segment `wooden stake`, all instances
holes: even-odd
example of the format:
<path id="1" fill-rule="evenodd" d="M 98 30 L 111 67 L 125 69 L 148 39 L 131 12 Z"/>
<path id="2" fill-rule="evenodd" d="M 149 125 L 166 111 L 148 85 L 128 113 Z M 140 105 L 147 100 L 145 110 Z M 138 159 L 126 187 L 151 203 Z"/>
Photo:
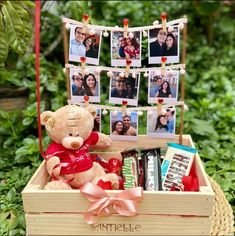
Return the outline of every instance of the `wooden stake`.
<path id="1" fill-rule="evenodd" d="M 66 23 L 63 23 L 63 39 L 64 51 L 64 55 L 65 63 L 68 64 L 69 62 L 69 51 L 68 36 L 66 27 Z M 66 80 L 67 94 L 68 100 L 71 100 L 70 87 L 70 77 L 69 72 L 70 72 L 69 68 L 66 68 Z"/>
<path id="2" fill-rule="evenodd" d="M 183 140 L 183 135 L 184 121 L 184 101 L 180 107 L 181 108 L 180 117 L 180 121 L 179 136 L 179 143 L 182 144 Z"/>

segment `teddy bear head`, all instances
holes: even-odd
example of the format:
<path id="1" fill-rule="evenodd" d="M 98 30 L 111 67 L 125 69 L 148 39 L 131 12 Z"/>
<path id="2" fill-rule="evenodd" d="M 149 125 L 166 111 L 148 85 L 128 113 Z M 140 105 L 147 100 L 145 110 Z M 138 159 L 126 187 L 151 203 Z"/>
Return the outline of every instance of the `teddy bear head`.
<path id="1" fill-rule="evenodd" d="M 94 107 L 88 105 L 86 108 L 75 105 L 67 105 L 54 112 L 46 111 L 41 114 L 41 121 L 42 125 L 45 125 L 46 130 L 51 139 L 58 144 L 62 144 L 65 148 L 72 149 L 77 149 L 81 147 L 86 139 L 90 136 L 94 125 L 94 118 L 96 114 Z"/>

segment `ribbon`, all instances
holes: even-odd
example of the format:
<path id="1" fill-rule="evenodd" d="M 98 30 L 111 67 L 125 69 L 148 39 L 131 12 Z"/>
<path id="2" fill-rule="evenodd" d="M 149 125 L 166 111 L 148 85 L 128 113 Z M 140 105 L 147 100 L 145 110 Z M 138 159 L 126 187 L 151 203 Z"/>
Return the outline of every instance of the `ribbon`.
<path id="1" fill-rule="evenodd" d="M 84 215 L 84 219 L 88 224 L 92 224 L 96 223 L 98 219 L 102 216 L 108 216 L 116 213 L 123 216 L 135 216 L 138 214 L 137 209 L 137 203 L 143 199 L 143 187 L 138 187 L 125 190 L 118 193 L 113 196 L 109 196 L 106 191 L 105 191 L 100 187 L 89 182 L 83 186 L 80 190 L 82 195 L 91 203 L 88 208 L 86 213 Z"/>

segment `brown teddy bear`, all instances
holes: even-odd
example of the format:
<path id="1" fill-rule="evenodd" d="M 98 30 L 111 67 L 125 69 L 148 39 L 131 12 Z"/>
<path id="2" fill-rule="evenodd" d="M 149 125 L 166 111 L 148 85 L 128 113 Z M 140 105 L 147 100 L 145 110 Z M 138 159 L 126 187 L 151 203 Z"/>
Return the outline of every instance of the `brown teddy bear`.
<path id="1" fill-rule="evenodd" d="M 86 108 L 75 105 L 67 105 L 54 112 L 46 111 L 41 114 L 41 122 L 45 127 L 48 134 L 53 141 L 49 146 L 45 154 L 46 166 L 49 174 L 52 178 L 52 180 L 58 180 L 48 183 L 45 187 L 45 189 L 65 189 L 78 188 L 89 181 L 96 184 L 100 181 L 103 182 L 111 181 L 112 189 L 119 189 L 119 180 L 117 175 L 112 173 L 106 174 L 103 168 L 99 163 L 93 162 L 90 154 L 89 153 L 89 149 L 90 145 L 96 145 L 93 147 L 100 149 L 106 148 L 110 146 L 111 142 L 110 138 L 104 134 L 92 131 L 94 124 L 94 118 L 96 114 L 94 107 L 88 105 Z"/>

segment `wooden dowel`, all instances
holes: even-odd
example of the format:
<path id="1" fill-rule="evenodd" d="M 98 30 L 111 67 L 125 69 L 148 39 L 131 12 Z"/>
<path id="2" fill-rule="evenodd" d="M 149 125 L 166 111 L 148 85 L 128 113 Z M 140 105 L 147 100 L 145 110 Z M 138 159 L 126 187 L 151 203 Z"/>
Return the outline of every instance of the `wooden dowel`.
<path id="1" fill-rule="evenodd" d="M 183 35 L 183 40 L 182 53 L 181 60 L 182 64 L 185 64 L 186 60 L 186 56 L 187 44 L 187 24 L 188 23 L 184 24 Z M 185 95 L 185 74 L 181 76 L 181 101 L 184 101 Z"/>
<path id="2" fill-rule="evenodd" d="M 64 57 L 66 65 L 68 62 L 69 64 L 69 51 L 68 36 L 66 27 L 66 23 L 63 23 L 63 37 L 64 53 Z M 70 77 L 69 72 L 70 72 L 69 68 L 66 68 L 66 79 L 67 95 L 69 101 L 71 99 L 70 88 Z"/>
<path id="3" fill-rule="evenodd" d="M 183 140 L 183 135 L 184 121 L 184 104 L 183 104 L 179 107 L 181 108 L 180 117 L 180 121 L 179 136 L 179 143 L 182 144 Z"/>

